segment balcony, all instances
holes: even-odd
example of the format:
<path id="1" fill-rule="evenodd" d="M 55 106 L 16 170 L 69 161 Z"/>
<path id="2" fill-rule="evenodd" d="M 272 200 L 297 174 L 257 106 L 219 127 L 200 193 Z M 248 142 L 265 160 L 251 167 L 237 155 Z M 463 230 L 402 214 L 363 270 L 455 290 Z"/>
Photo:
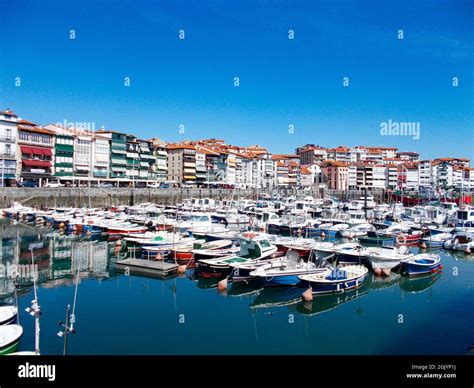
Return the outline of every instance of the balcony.
<path id="1" fill-rule="evenodd" d="M 0 159 L 16 159 L 15 153 L 11 153 L 3 152 L 4 153 L 0 153 Z"/>
<path id="2" fill-rule="evenodd" d="M 6 143 L 15 143 L 16 138 L 14 136 L 10 136 L 0 135 L 0 141 Z"/>

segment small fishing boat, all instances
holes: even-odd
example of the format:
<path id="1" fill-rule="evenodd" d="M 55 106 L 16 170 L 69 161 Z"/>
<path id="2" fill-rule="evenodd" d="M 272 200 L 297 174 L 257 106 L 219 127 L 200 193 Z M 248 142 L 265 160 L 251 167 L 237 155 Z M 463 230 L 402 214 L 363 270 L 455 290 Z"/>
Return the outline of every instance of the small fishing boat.
<path id="1" fill-rule="evenodd" d="M 18 310 L 16 306 L 0 306 L 0 326 L 9 324 L 16 323 L 17 320 Z"/>
<path id="2" fill-rule="evenodd" d="M 15 324 L 0 326 L 0 355 L 4 355 L 12 353 L 16 351 L 18 347 L 21 338 L 23 334 L 23 329 L 21 325 Z"/>
<path id="3" fill-rule="evenodd" d="M 197 263 L 202 276 L 207 277 L 217 277 L 226 276 L 230 274 L 232 270 L 231 264 L 240 263 L 249 263 L 264 259 L 269 257 L 277 251 L 277 247 L 271 244 L 265 235 L 254 233 L 244 233 L 240 242 L 240 251 L 238 255 L 234 255 L 212 259 L 202 259 Z"/>
<path id="4" fill-rule="evenodd" d="M 232 246 L 227 248 L 221 249 L 193 249 L 192 251 L 195 263 L 202 260 L 218 258 L 226 257 L 231 255 L 235 255 L 239 254 L 240 250 L 240 246 Z"/>
<path id="5" fill-rule="evenodd" d="M 267 264 L 260 266 L 249 274 L 250 276 L 255 278 L 261 282 L 265 286 L 291 286 L 298 285 L 300 282 L 299 275 L 317 273 L 326 271 L 326 269 L 318 266 L 316 263 L 310 261 L 306 262 L 303 261 L 296 252 L 288 251 L 286 255 L 281 260 L 273 261 Z"/>
<path id="6" fill-rule="evenodd" d="M 446 241 L 443 246 L 446 249 L 461 251 L 474 250 L 474 238 L 472 235 L 464 233 L 455 233 L 451 239 Z"/>
<path id="7" fill-rule="evenodd" d="M 438 248 L 443 247 L 444 243 L 452 238 L 452 234 L 450 233 L 436 233 L 438 234 L 431 235 L 428 237 L 422 238 L 420 241 L 420 245 L 425 244 L 427 248 Z"/>
<path id="8" fill-rule="evenodd" d="M 426 254 L 419 254 L 409 259 L 402 262 L 402 271 L 410 276 L 414 276 L 419 275 L 435 272 L 441 269 L 440 260 L 441 262 L 440 256 L 435 254 Z"/>
<path id="9" fill-rule="evenodd" d="M 171 255 L 179 262 L 189 262 L 193 257 L 193 250 L 196 249 L 212 250 L 229 248 L 232 244 L 232 240 L 217 240 L 215 241 L 199 243 L 201 242 L 192 242 L 187 245 L 175 247 L 171 248 Z"/>
<path id="10" fill-rule="evenodd" d="M 300 275 L 299 278 L 303 283 L 306 286 L 310 287 L 313 294 L 317 294 L 341 292 L 362 286 L 368 274 L 368 270 L 365 266 L 359 265 L 351 265 L 343 267 L 328 269 L 324 272 L 313 274 Z"/>
<path id="11" fill-rule="evenodd" d="M 188 235 L 200 239 L 204 239 L 208 234 L 213 233 L 227 233 L 231 231 L 224 226 L 225 225 L 219 224 L 214 224 L 216 225 L 206 226 L 196 226 L 191 228 L 187 230 Z"/>
<path id="12" fill-rule="evenodd" d="M 408 260 L 414 256 L 405 245 L 398 247 L 369 247 L 364 250 L 363 254 L 367 259 L 369 261 L 372 268 L 376 274 L 384 273 L 385 275 L 389 274 L 391 269 L 398 267 L 402 262 Z"/>
<path id="13" fill-rule="evenodd" d="M 387 243 L 394 243 L 395 241 L 395 237 L 390 235 L 389 236 L 383 235 L 378 234 L 376 231 L 368 231 L 366 236 L 362 236 L 358 237 L 358 239 L 359 243 L 367 245 L 372 245 L 381 246 Z"/>
<path id="14" fill-rule="evenodd" d="M 370 231 L 375 231 L 375 227 L 371 224 L 367 223 L 363 223 L 351 227 L 347 229 L 340 230 L 339 233 L 341 237 L 348 238 L 352 238 L 356 237 L 365 236 Z"/>

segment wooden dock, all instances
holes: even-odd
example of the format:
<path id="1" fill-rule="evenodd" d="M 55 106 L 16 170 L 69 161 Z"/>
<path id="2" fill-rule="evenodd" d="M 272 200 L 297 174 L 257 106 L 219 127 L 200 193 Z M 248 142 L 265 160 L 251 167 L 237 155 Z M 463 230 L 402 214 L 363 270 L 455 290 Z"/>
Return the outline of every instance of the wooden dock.
<path id="1" fill-rule="evenodd" d="M 158 261 L 130 258 L 129 258 L 115 262 L 117 271 L 124 272 L 128 274 L 165 278 L 176 273 L 179 266 L 178 264 L 171 263 L 163 261 Z"/>

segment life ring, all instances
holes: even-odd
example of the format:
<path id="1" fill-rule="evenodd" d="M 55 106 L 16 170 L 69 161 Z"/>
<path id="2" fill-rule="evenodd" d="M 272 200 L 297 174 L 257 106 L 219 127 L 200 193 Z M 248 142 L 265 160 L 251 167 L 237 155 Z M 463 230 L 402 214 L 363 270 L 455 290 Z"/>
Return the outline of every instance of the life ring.
<path id="1" fill-rule="evenodd" d="M 398 236 L 397 234 L 396 240 L 398 244 L 402 245 L 406 244 L 406 238 L 405 234 L 401 233 Z"/>

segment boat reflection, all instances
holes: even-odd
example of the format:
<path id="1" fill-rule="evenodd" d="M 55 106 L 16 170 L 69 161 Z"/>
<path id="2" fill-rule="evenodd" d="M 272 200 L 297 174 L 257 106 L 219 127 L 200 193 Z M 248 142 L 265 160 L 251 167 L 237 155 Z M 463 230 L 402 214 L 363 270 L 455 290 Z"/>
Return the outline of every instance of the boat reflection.
<path id="1" fill-rule="evenodd" d="M 371 289 L 374 290 L 380 290 L 392 287 L 398 283 L 402 277 L 399 273 L 393 272 L 391 272 L 390 275 L 386 276 L 378 276 L 372 273 Z"/>
<path id="2" fill-rule="evenodd" d="M 368 294 L 370 289 L 370 284 L 365 284 L 360 288 L 343 293 L 338 294 L 318 295 L 310 302 L 299 301 L 298 303 L 290 307 L 290 311 L 296 312 L 303 315 L 310 316 L 318 315 L 319 314 L 330 311 L 347 302 L 356 300 Z"/>
<path id="3" fill-rule="evenodd" d="M 251 309 L 288 306 L 289 305 L 294 304 L 301 300 L 302 293 L 304 292 L 304 289 L 300 287 L 290 287 L 286 288 L 278 287 L 269 287 L 265 288 L 262 288 L 253 301 L 250 305 Z"/>
<path id="4" fill-rule="evenodd" d="M 409 278 L 411 277 L 404 277 L 401 279 L 399 284 L 401 289 L 406 292 L 412 293 L 416 293 L 424 291 L 432 286 L 441 276 L 441 272 L 436 272 L 436 273 L 424 275 L 425 276 L 420 276 Z"/>

